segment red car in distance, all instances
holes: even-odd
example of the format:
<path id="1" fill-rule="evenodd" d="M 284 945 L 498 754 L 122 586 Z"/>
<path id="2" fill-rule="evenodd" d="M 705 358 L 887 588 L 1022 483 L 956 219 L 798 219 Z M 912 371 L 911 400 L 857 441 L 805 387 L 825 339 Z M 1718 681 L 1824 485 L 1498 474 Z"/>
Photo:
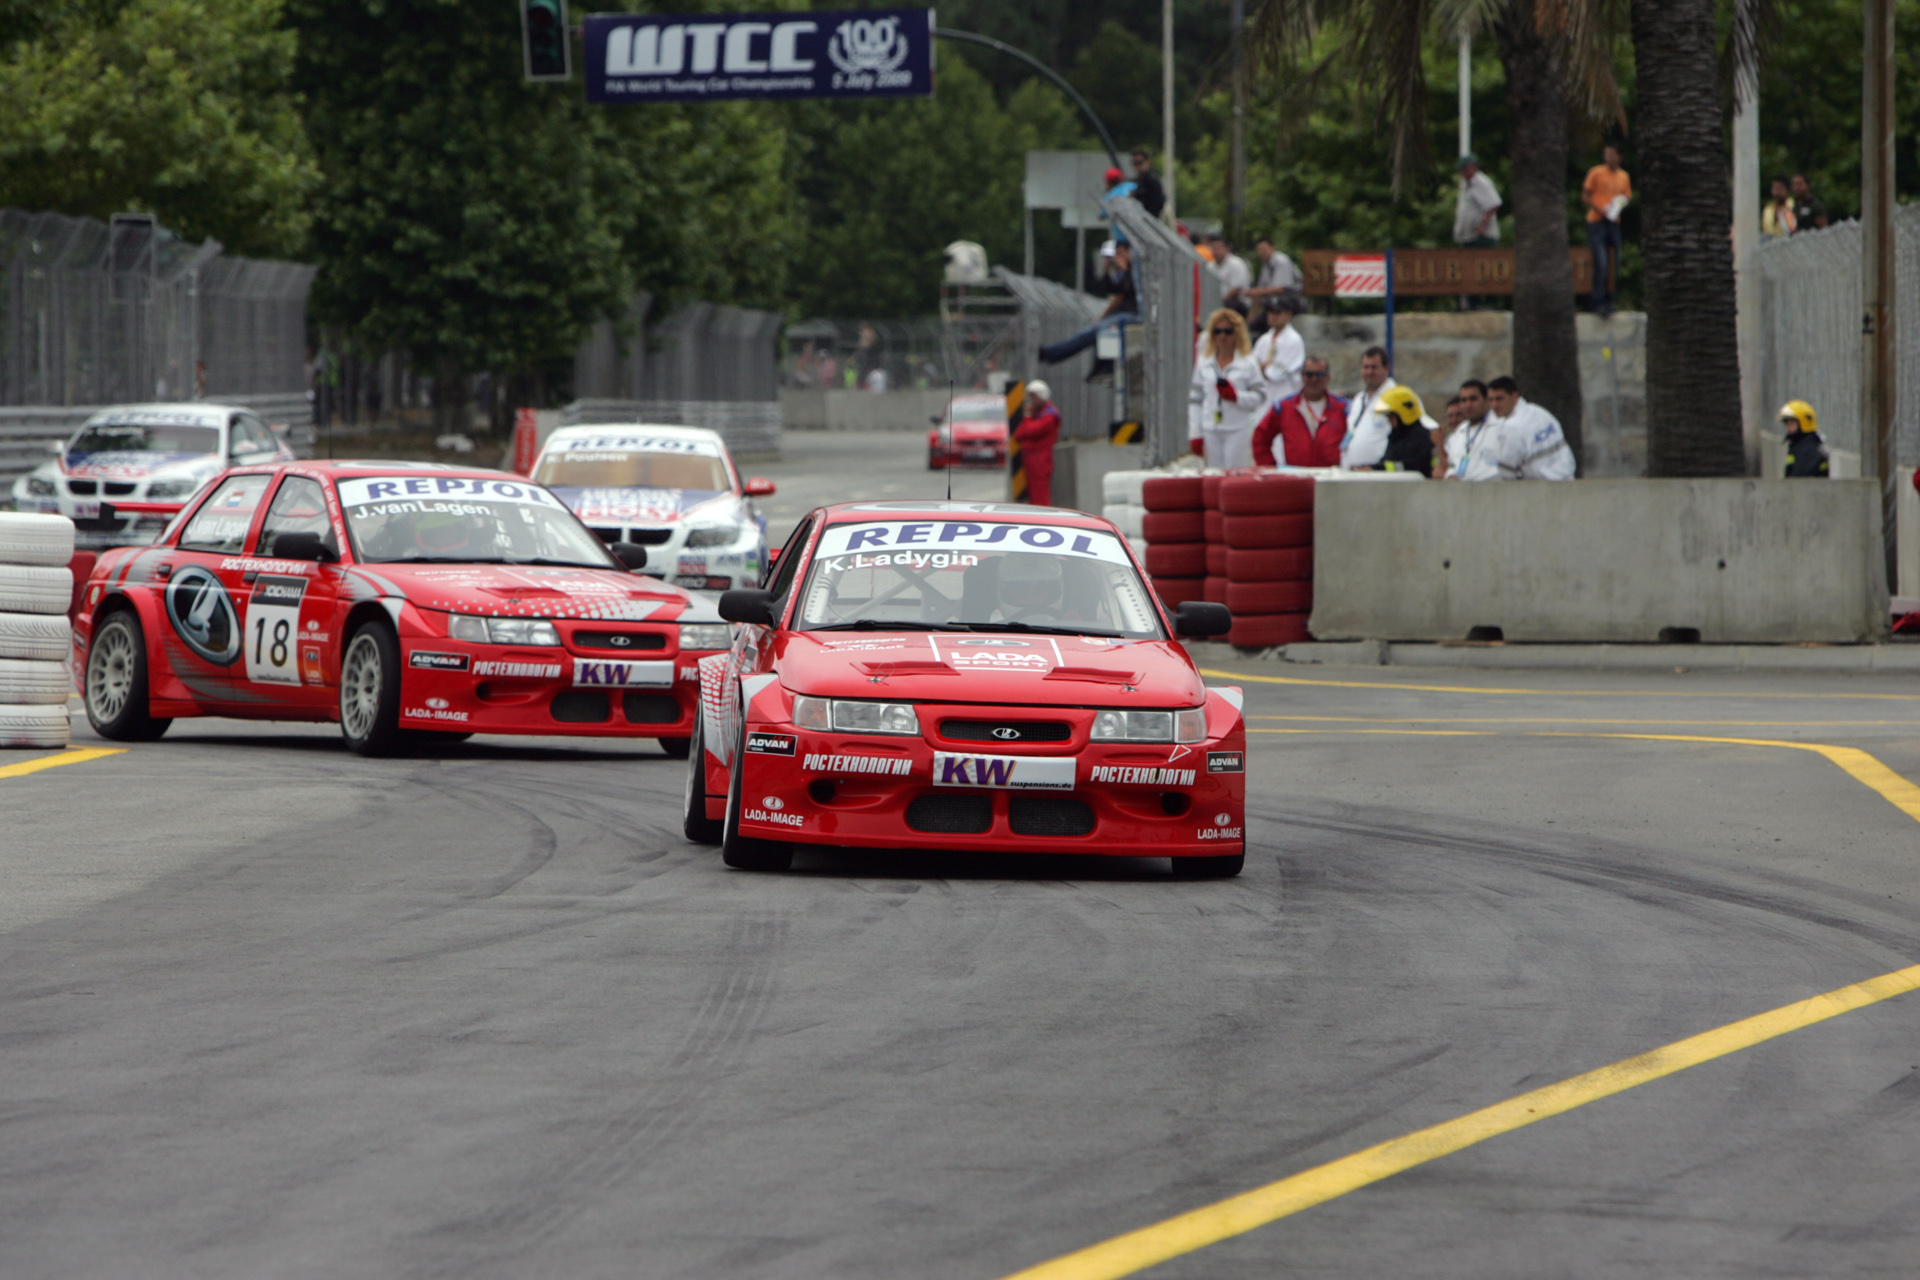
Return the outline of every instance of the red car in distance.
<path id="1" fill-rule="evenodd" d="M 1192 600 L 1169 616 L 1149 587 L 1124 537 L 1108 521 L 1068 510 L 993 503 L 900 501 L 830 505 L 801 520 L 764 588 L 729 591 L 720 599 L 720 614 L 743 625 L 730 652 L 701 662 L 702 710 L 690 759 L 684 825 L 689 839 L 720 845 L 732 867 L 781 871 L 805 845 L 1169 857 L 1178 876 L 1234 876 L 1244 861 L 1245 731 L 1238 688 L 1208 688 L 1177 638 L 1223 634 L 1232 623 L 1225 606 Z"/>
<path id="2" fill-rule="evenodd" d="M 369 756 L 474 733 L 619 736 L 657 739 L 670 756 L 685 756 L 697 709 L 697 660 L 729 647 L 732 631 L 706 601 L 677 586 L 632 572 L 645 564 L 645 550 L 622 542 L 608 548 L 551 492 L 517 475 L 429 464 L 313 461 L 233 469 L 208 484 L 153 546 L 106 551 L 92 569 L 74 625 L 74 668 L 91 724 L 109 740 L 156 740 L 175 717 L 212 715 L 261 720 L 338 721 L 349 748 Z"/>
<path id="3" fill-rule="evenodd" d="M 929 468 L 937 470 L 952 467 L 1004 468 L 1007 464 L 1009 445 L 1008 413 L 1005 398 L 992 395 L 969 395 L 955 398 L 947 412 L 936 419 L 928 437 Z"/>

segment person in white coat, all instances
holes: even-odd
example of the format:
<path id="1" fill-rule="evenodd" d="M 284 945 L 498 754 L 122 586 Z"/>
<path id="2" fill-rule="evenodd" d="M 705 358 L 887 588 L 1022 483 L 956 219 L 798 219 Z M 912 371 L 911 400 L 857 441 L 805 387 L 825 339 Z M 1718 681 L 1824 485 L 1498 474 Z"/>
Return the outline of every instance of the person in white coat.
<path id="1" fill-rule="evenodd" d="M 1499 422 L 1495 456 L 1504 479 L 1572 480 L 1577 474 L 1577 462 L 1560 423 L 1548 410 L 1525 400 L 1512 376 L 1501 376 L 1489 383 L 1489 399 Z"/>
<path id="2" fill-rule="evenodd" d="M 1223 469 L 1253 466 L 1252 432 L 1269 407 L 1269 391 L 1266 377 L 1253 358 L 1245 320 L 1236 312 L 1222 307 L 1209 318 L 1206 334 L 1210 350 L 1196 362 L 1189 394 L 1189 441 L 1193 452 L 1203 457 L 1209 467 Z"/>
<path id="3" fill-rule="evenodd" d="M 1401 386 L 1393 379 L 1386 351 L 1378 346 L 1370 346 L 1363 352 L 1361 361 L 1362 389 L 1352 397 L 1348 418 L 1349 432 L 1341 447 L 1341 468 L 1353 470 L 1371 469 L 1385 457 L 1391 426 L 1381 402 L 1386 393 Z"/>
<path id="4" fill-rule="evenodd" d="M 1290 289 L 1266 295 L 1264 302 L 1267 329 L 1254 344 L 1252 354 L 1267 380 L 1269 403 L 1275 405 L 1301 392 L 1304 385 L 1302 372 L 1306 357 L 1304 340 L 1292 324 L 1294 316 L 1304 309 L 1304 299 Z"/>

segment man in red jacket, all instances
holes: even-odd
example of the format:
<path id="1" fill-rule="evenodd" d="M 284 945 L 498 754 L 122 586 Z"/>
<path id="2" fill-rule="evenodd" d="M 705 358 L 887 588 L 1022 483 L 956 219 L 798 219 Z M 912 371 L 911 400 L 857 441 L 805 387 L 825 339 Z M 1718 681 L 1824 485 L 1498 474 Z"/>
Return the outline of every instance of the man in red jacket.
<path id="1" fill-rule="evenodd" d="M 1346 434 L 1348 405 L 1343 398 L 1329 393 L 1329 364 L 1323 356 L 1308 356 L 1302 367 L 1303 390 L 1272 408 L 1255 429 L 1251 447 L 1256 466 L 1332 467 L 1340 464 L 1340 445 Z M 1273 445 L 1276 435 L 1281 439 L 1283 456 L 1277 460 Z"/>
<path id="2" fill-rule="evenodd" d="M 1050 389 L 1045 382 L 1037 379 L 1027 383 L 1024 401 L 1024 418 L 1013 434 L 1020 446 L 1020 455 L 1027 478 L 1025 501 L 1035 505 L 1050 506 L 1054 448 L 1062 423 L 1061 415 L 1050 399 Z"/>

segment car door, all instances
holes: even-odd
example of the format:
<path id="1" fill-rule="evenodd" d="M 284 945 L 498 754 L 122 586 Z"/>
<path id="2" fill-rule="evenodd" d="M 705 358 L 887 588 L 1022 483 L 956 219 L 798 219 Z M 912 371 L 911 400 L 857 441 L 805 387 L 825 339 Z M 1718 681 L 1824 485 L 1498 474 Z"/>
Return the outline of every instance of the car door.
<path id="1" fill-rule="evenodd" d="M 338 600 L 340 536 L 331 519 L 321 483 L 307 476 L 285 475 L 274 492 L 241 575 L 245 595 L 242 616 L 245 645 L 243 663 L 245 683 L 292 705 L 324 707 L 332 703 L 337 663 L 330 660 L 337 648 L 334 638 Z M 334 558 L 332 563 L 286 558 L 276 553 L 279 539 L 294 533 L 317 533 Z"/>
<path id="2" fill-rule="evenodd" d="M 215 702 L 258 701 L 244 686 L 244 601 L 247 589 L 244 551 L 274 477 L 272 473 L 242 473 L 223 477 L 186 523 L 165 562 L 166 580 L 161 592 L 165 625 L 159 641 L 168 665 L 198 700 Z"/>

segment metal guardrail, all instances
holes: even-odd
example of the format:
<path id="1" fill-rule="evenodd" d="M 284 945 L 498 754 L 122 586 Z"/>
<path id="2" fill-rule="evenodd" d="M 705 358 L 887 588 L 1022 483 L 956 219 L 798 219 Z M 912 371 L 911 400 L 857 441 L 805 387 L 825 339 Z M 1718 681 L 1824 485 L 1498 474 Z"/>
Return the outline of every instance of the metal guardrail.
<path id="1" fill-rule="evenodd" d="M 1065 439 L 1105 439 L 1113 416 L 1111 382 L 1085 382 L 1094 358 L 1093 348 L 1057 365 L 1043 366 L 1038 359 L 1038 347 L 1065 339 L 1092 323 L 1104 308 L 1104 300 L 1047 280 L 1014 273 L 1001 267 L 995 273 L 1019 303 L 1020 336 L 1013 370 L 1026 381 L 1037 377 L 1047 382 L 1062 416 Z"/>
<path id="2" fill-rule="evenodd" d="M 1173 230 L 1151 216 L 1132 198 L 1107 201 L 1108 214 L 1133 246 L 1142 313 L 1143 360 L 1146 466 L 1160 465 L 1187 453 L 1188 391 L 1196 358 L 1196 343 L 1201 320 L 1219 306 L 1223 290 L 1218 274 Z"/>

